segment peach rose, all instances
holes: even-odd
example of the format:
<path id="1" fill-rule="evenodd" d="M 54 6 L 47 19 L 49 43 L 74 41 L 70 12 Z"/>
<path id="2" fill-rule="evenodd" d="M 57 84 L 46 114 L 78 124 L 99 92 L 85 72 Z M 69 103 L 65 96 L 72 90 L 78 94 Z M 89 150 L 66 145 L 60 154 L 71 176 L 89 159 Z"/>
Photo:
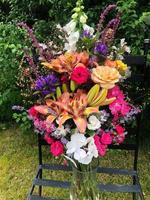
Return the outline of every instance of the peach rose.
<path id="1" fill-rule="evenodd" d="M 120 77 L 121 77 L 117 69 L 106 66 L 100 66 L 96 65 L 98 66 L 92 70 L 91 78 L 93 81 L 94 82 L 100 84 L 101 87 L 103 88 L 110 89 L 114 87 L 116 82 L 118 82 Z"/>

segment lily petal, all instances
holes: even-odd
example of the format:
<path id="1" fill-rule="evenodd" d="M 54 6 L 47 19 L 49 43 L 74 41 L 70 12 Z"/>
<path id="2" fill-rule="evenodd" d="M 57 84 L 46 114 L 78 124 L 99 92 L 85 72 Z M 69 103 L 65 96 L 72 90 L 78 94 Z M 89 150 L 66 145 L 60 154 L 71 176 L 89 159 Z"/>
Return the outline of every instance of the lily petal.
<path id="1" fill-rule="evenodd" d="M 72 116 L 65 112 L 63 115 L 63 112 L 59 118 L 58 117 L 59 126 L 61 127 L 67 120 L 72 118 Z"/>
<path id="2" fill-rule="evenodd" d="M 40 105 L 42 106 L 34 106 L 35 110 L 41 114 L 46 115 L 48 114 L 48 106 L 44 105 Z"/>
<path id="3" fill-rule="evenodd" d="M 87 120 L 85 118 L 79 117 L 77 118 L 73 118 L 73 120 L 77 127 L 81 134 L 82 132 L 84 134 L 86 130 L 87 124 Z"/>
<path id="4" fill-rule="evenodd" d="M 99 111 L 98 107 L 87 107 L 84 112 L 84 115 L 88 116 L 93 113 L 98 113 Z"/>
<path id="5" fill-rule="evenodd" d="M 53 115 L 49 115 L 46 120 L 47 122 L 51 124 L 56 118 L 57 117 Z"/>

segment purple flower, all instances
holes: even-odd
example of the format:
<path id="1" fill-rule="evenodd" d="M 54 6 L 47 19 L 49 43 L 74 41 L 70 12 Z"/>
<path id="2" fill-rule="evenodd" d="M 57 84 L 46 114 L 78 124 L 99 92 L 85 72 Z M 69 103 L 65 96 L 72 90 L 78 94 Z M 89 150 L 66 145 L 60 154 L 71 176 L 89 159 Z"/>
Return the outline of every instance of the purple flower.
<path id="1" fill-rule="evenodd" d="M 24 109 L 24 107 L 18 105 L 14 105 L 13 107 L 12 105 L 12 110 L 23 111 Z"/>
<path id="2" fill-rule="evenodd" d="M 35 90 L 39 91 L 44 95 L 50 94 L 55 92 L 56 88 L 57 84 L 58 86 L 58 82 L 59 82 L 57 77 L 55 76 L 57 75 L 51 74 L 46 76 L 41 76 L 39 79 L 38 78 L 35 84 Z"/>
<path id="3" fill-rule="evenodd" d="M 94 49 L 95 53 L 97 53 L 101 54 L 105 56 L 107 55 L 108 50 L 107 46 L 103 43 L 99 42 L 100 43 L 97 43 Z"/>
<path id="4" fill-rule="evenodd" d="M 88 38 L 92 38 L 92 37 L 91 33 L 87 30 L 84 30 L 81 36 L 81 38 L 86 38 L 84 37 Z"/>

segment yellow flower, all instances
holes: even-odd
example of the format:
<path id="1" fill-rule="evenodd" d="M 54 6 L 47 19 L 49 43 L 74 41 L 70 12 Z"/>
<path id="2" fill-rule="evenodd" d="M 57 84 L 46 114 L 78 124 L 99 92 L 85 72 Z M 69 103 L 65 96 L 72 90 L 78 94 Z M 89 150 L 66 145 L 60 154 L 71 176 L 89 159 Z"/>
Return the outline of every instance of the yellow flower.
<path id="1" fill-rule="evenodd" d="M 126 71 L 128 67 L 127 66 L 127 65 L 120 60 L 116 60 L 116 68 L 123 71 Z"/>
<path id="2" fill-rule="evenodd" d="M 117 69 L 109 67 L 110 66 L 98 66 L 97 62 L 96 64 L 96 69 L 95 67 L 92 71 L 91 77 L 94 82 L 100 84 L 101 87 L 104 88 L 109 89 L 114 87 L 116 82 L 118 82 L 120 77 L 121 77 Z"/>

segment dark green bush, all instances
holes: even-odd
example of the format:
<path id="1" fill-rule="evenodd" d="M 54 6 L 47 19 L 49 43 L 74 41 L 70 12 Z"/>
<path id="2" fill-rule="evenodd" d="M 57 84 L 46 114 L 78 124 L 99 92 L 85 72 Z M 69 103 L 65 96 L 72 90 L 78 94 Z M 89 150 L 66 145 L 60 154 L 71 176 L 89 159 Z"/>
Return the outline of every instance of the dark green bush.
<path id="1" fill-rule="evenodd" d="M 19 90 L 16 86 L 16 80 L 17 70 L 22 56 L 23 46 L 23 32 L 20 30 L 15 26 L 10 23 L 4 24 L 5 23 L 0 23 L 0 121 L 8 120 L 10 119 L 12 114 L 11 107 L 14 104 L 18 104 L 21 100 L 21 96 L 20 98 Z M 22 43 L 21 45 L 21 41 L 22 39 Z"/>

